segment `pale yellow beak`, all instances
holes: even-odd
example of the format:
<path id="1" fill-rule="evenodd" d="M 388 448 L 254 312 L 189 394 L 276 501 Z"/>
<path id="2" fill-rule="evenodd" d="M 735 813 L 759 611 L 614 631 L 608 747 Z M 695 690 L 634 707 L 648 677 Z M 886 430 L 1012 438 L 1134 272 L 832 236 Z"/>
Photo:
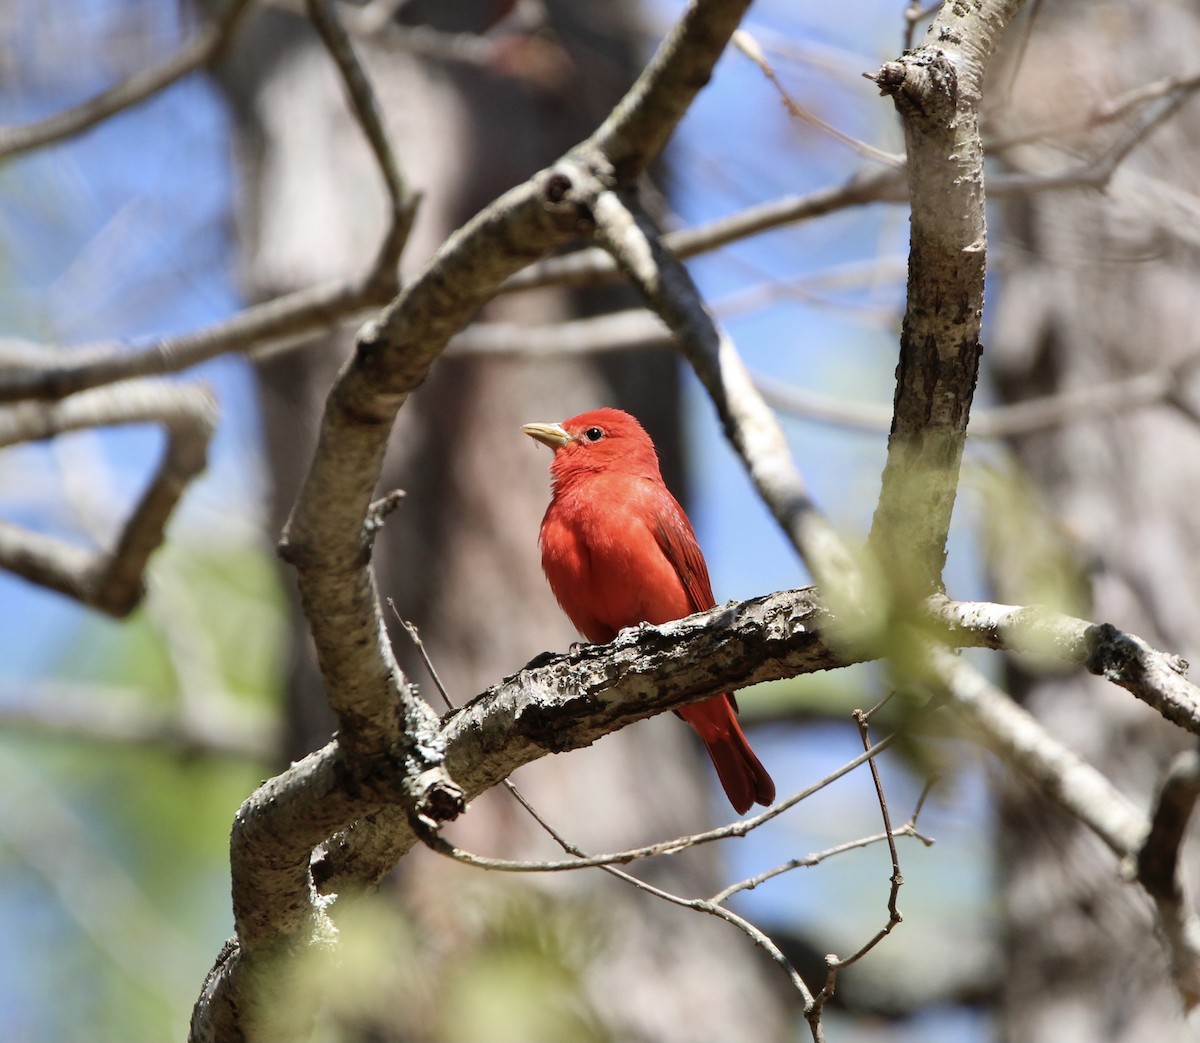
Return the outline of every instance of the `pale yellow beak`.
<path id="1" fill-rule="evenodd" d="M 530 423 L 522 426 L 521 430 L 529 436 L 554 450 L 561 448 L 573 440 L 571 435 L 558 423 Z"/>

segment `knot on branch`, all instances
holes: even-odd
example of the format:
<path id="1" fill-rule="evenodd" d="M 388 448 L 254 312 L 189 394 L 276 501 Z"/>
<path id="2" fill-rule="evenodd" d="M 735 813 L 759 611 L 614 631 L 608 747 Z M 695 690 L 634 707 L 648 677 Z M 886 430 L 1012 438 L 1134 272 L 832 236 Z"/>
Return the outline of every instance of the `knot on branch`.
<path id="1" fill-rule="evenodd" d="M 590 233 L 595 225 L 593 214 L 594 201 L 611 179 L 596 169 L 596 162 L 585 162 L 581 157 L 575 160 L 564 160 L 545 171 L 539 188 L 547 210 L 574 219 L 576 230 L 581 233 Z"/>
<path id="2" fill-rule="evenodd" d="M 1141 652 L 1127 635 L 1111 624 L 1103 623 L 1088 627 L 1085 635 L 1088 651 L 1085 666 L 1088 671 L 1115 683 L 1135 681 L 1145 673 L 1145 666 Z"/>
<path id="3" fill-rule="evenodd" d="M 448 776 L 443 768 L 437 767 L 421 772 L 411 784 L 415 799 L 413 807 L 415 817 L 422 823 L 435 829 L 441 824 L 455 819 L 465 810 L 466 804 L 464 790 Z"/>
<path id="4" fill-rule="evenodd" d="M 879 88 L 881 95 L 892 97 L 898 111 L 905 120 L 916 121 L 937 128 L 948 128 L 956 117 L 958 105 L 957 72 L 952 62 L 939 50 L 925 48 L 902 55 L 900 59 L 885 63 L 874 76 L 868 76 Z"/>

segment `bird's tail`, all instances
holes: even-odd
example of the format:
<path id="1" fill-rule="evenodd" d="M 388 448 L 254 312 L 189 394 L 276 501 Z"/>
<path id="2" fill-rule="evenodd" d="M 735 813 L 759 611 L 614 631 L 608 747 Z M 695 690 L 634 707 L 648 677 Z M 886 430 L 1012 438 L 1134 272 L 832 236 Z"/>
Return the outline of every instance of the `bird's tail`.
<path id="1" fill-rule="evenodd" d="M 721 695 L 682 708 L 678 711 L 680 716 L 691 725 L 703 741 L 727 796 L 737 813 L 744 814 L 755 803 L 769 805 L 776 799 L 774 782 L 751 748 L 736 718 L 735 704 L 729 695 Z"/>

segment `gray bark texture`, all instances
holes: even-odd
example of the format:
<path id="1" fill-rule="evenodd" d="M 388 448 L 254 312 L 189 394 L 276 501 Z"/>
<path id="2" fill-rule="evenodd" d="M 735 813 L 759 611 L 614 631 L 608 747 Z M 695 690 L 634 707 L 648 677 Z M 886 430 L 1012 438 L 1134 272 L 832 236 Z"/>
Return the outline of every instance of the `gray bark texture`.
<path id="1" fill-rule="evenodd" d="M 660 448 L 668 481 L 679 491 L 681 454 L 674 359 L 630 352 L 613 361 L 443 358 L 400 414 L 380 494 L 398 486 L 407 496 L 389 520 L 374 549 L 379 589 L 417 627 L 452 698 L 463 701 L 543 651 L 576 640 L 541 576 L 535 535 L 548 497 L 547 455 L 519 432 L 522 422 L 562 419 L 597 404 L 621 405 L 642 417 Z M 470 214 L 592 132 L 638 69 L 629 11 L 624 5 L 548 2 L 549 28 L 535 36 L 514 35 L 512 68 L 438 62 L 386 44 L 386 36 L 355 42 L 376 90 L 405 175 L 423 198 L 402 268 L 409 274 Z M 759 1040 L 787 1038 L 785 1000 L 766 983 L 773 969 L 748 946 L 730 942 L 726 926 L 664 905 L 597 874 L 535 881 L 483 874 L 419 851 L 404 860 L 393 885 L 421 943 L 421 974 L 432 978 L 467 961 L 481 940 L 480 925 L 533 886 L 546 892 L 535 907 L 547 918 L 587 907 L 587 921 L 604 925 L 590 952 L 578 1001 L 598 1037 L 694 1043 L 738 1038 L 747 1024 Z M 238 225 L 244 284 L 255 298 L 354 273 L 369 265 L 387 218 L 381 181 L 328 56 L 305 20 L 268 8 L 249 25 L 219 73 L 236 119 L 240 170 Z M 709 770 L 686 728 L 673 719 L 658 719 L 624 730 L 588 750 L 542 761 L 515 780 L 546 817 L 582 845 L 627 846 L 684 832 L 708 820 Z M 322 404 L 351 341 L 339 336 L 260 366 L 264 424 L 272 470 L 276 528 L 282 528 L 311 457 Z M 467 849 L 513 859 L 547 854 L 547 840 L 505 792 L 485 793 L 449 835 Z M 334 723 L 298 612 L 289 693 L 289 757 L 297 757 L 327 742 Z M 485 319 L 543 324 L 611 305 L 620 291 L 586 294 L 541 290 L 505 297 L 486 308 Z M 404 4 L 403 18 L 449 32 L 479 32 L 493 23 L 495 3 Z M 686 893 L 710 893 L 720 884 L 712 854 L 702 854 L 658 875 L 655 882 Z M 400 999 L 380 1039 L 436 1039 L 437 1011 Z M 405 634 L 393 626 L 397 654 L 410 676 L 425 676 Z"/>
<path id="2" fill-rule="evenodd" d="M 1200 113 L 1193 101 L 1132 152 L 1104 191 L 1081 187 L 1003 202 L 993 256 L 999 291 L 985 354 L 1003 397 L 1014 401 L 1081 389 L 1168 365 L 1196 351 L 1195 331 L 1200 320 L 1194 192 Z M 1145 894 L 1123 881 L 1111 855 L 1081 823 L 1062 814 L 1031 789 L 1006 777 L 1000 784 L 998 846 L 1005 958 L 999 1019 L 1000 1038 L 1023 1043 L 1171 1042 L 1193 1038 L 1184 1026 Z M 1094 619 L 1109 620 L 1194 663 L 1200 659 L 1200 535 L 1194 497 L 1200 478 L 1200 431 L 1194 414 L 1165 403 L 1131 412 L 1096 416 L 1015 441 L 1016 457 L 1043 490 L 1047 505 L 1090 569 Z M 1162 0 L 1131 5 L 1072 1 L 1039 6 L 1033 23 L 1010 34 L 1008 67 L 997 70 L 991 131 L 996 138 L 1082 118 L 1109 99 L 1161 77 L 1194 75 L 1200 23 L 1195 4 Z M 1098 677 L 1034 678 L 1014 669 L 1014 692 L 1051 731 L 1089 760 L 1141 808 L 1149 807 L 1169 760 L 1190 738 Z M 1001 158 L 1017 170 L 1040 173 L 1069 169 L 1104 150 L 1121 133 L 1120 124 L 1102 124 L 1090 130 L 1005 150 Z"/>

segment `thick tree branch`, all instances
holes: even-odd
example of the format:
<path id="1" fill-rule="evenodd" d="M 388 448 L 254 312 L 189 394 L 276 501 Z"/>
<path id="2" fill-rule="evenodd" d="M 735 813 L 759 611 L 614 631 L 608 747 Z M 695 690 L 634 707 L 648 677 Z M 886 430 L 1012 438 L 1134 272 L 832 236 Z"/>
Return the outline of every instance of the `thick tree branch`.
<path id="1" fill-rule="evenodd" d="M 543 657 L 445 717 L 437 725 L 437 742 L 445 749 L 445 763 L 470 800 L 521 766 L 548 754 L 579 748 L 625 725 L 720 690 L 846 665 L 852 652 L 829 641 L 829 620 L 810 588 L 729 604 L 659 627 L 629 628 L 606 646 L 584 646 L 573 653 Z M 273 780 L 250 799 L 234 826 L 234 886 L 240 918 L 254 949 L 273 954 L 323 925 L 325 895 L 374 883 L 419 840 L 420 833 L 404 810 L 408 803 L 402 767 L 387 757 L 351 757 L 338 739 Z M 1110 802 L 1107 789 L 1033 722 L 1037 735 L 1006 711 L 990 729 L 1003 734 L 1052 793 L 1079 802 L 1110 843 L 1135 852 L 1147 833 L 1123 797 Z M 1029 645 L 1028 628 L 1003 626 L 986 631 L 959 624 L 948 628 L 950 644 L 1007 647 L 1003 634 L 1018 648 Z M 1049 625 L 1066 628 L 1068 639 L 1036 647 L 1065 661 L 1087 666 L 1094 650 L 1088 640 L 1068 637 L 1081 622 L 1054 616 Z M 978 616 L 985 607 L 937 599 L 929 606 L 942 623 Z M 964 698 L 996 700 L 995 691 L 978 692 L 978 681 L 971 677 Z M 1158 701 L 1168 717 L 1180 693 L 1166 690 Z M 213 992 L 222 1003 L 234 998 L 232 978 Z M 975 719 L 989 720 L 1000 712 L 988 707 L 970 710 Z M 846 767 L 846 771 L 880 752 L 880 743 Z M 788 800 L 789 807 L 816 790 L 812 787 Z M 720 833 L 752 828 L 755 818 Z M 244 953 L 225 961 L 244 969 Z"/>
<path id="2" fill-rule="evenodd" d="M 883 67 L 875 79 L 882 92 L 893 97 L 904 124 L 911 205 L 911 230 L 907 308 L 902 330 L 892 431 L 871 538 L 877 557 L 893 572 L 893 587 L 903 602 L 940 588 L 948 528 L 956 494 L 959 467 L 978 370 L 985 267 L 986 231 L 984 212 L 983 153 L 977 120 L 983 77 L 1001 32 L 1021 8 L 1020 0 L 987 0 L 973 5 L 943 4 L 922 45 Z"/>
<path id="3" fill-rule="evenodd" d="M 618 179 L 631 182 L 659 157 L 667 141 L 701 89 L 708 84 L 713 69 L 750 4 L 750 0 L 695 0 L 663 41 L 646 69 L 584 146 L 603 155 Z"/>

